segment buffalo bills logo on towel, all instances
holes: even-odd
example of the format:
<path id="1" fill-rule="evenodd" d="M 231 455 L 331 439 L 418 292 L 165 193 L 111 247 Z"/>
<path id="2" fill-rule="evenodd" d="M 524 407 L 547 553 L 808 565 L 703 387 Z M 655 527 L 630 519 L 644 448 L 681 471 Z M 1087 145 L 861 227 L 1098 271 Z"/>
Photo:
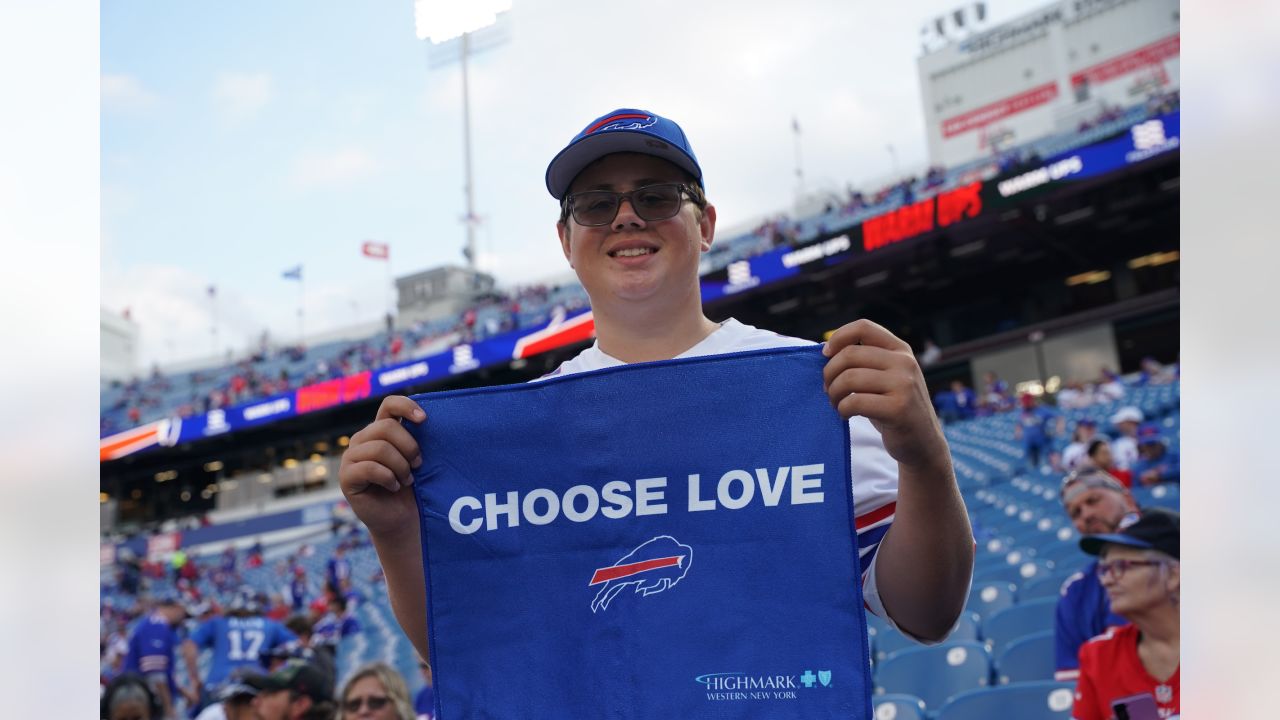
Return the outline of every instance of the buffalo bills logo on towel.
<path id="1" fill-rule="evenodd" d="M 634 592 L 641 593 L 645 596 L 670 589 L 685 577 L 691 564 L 692 549 L 669 536 L 663 535 L 645 542 L 612 565 L 595 571 L 588 586 L 604 584 L 591 602 L 592 613 L 607 609 L 610 603 L 624 588 L 635 585 Z"/>
<path id="2" fill-rule="evenodd" d="M 589 135 L 597 132 L 623 130 L 633 130 L 646 128 L 655 125 L 657 121 L 656 117 L 648 114 L 640 113 L 621 113 L 603 119 L 585 130 L 582 134 Z"/>

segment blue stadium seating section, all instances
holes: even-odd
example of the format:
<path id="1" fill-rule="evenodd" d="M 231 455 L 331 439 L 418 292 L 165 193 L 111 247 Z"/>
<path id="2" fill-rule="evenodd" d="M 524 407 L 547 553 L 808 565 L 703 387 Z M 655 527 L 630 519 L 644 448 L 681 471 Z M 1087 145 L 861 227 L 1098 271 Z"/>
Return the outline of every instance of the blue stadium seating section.
<path id="1" fill-rule="evenodd" d="M 1021 720 L 1066 720 L 1070 718 L 1073 699 L 1073 685 L 1069 683 L 1047 682 L 1030 682 L 1009 685 L 987 690 L 972 691 L 955 697 L 934 716 L 934 720 L 990 720 L 996 718 L 1007 718 Z"/>
<path id="2" fill-rule="evenodd" d="M 929 720 L 930 716 L 923 701 L 914 696 L 903 694 L 887 694 L 873 698 L 873 717 L 877 720 Z"/>
<path id="3" fill-rule="evenodd" d="M 892 693 L 912 694 L 923 700 L 930 711 L 936 711 L 952 697 L 966 691 L 989 686 L 992 672 L 991 659 L 985 645 L 974 641 L 948 641 L 937 645 L 900 650 L 878 665 L 875 672 L 874 682 L 877 694 Z"/>
<path id="4" fill-rule="evenodd" d="M 983 633 L 984 641 L 994 654 L 1004 649 L 1013 641 L 1030 634 L 1053 628 L 1057 598 L 1045 598 L 1028 601 L 1023 599 L 1018 603 L 992 615 L 983 622 Z"/>
<path id="5" fill-rule="evenodd" d="M 1007 685 L 1011 683 L 1052 680 L 1054 676 L 1054 630 L 1048 629 L 1026 635 L 1010 642 L 996 656 L 995 668 L 998 685 Z"/>

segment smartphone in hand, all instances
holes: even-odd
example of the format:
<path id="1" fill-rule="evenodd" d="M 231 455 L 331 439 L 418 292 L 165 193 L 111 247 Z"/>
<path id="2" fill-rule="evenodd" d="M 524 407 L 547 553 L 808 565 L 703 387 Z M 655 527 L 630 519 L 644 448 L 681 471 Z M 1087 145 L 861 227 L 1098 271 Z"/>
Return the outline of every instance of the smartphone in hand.
<path id="1" fill-rule="evenodd" d="M 1149 692 L 1118 699 L 1112 701 L 1112 707 L 1116 720 L 1160 720 L 1157 703 Z"/>

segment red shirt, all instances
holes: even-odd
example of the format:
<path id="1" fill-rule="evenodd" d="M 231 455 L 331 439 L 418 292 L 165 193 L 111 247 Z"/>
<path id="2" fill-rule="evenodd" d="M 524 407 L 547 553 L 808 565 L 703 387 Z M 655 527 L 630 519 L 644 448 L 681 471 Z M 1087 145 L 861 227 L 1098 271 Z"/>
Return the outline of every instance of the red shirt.
<path id="1" fill-rule="evenodd" d="M 1125 488 L 1132 488 L 1132 470 L 1116 468 L 1112 468 L 1106 471 L 1117 479 Z"/>
<path id="2" fill-rule="evenodd" d="M 1148 692 L 1155 698 L 1161 718 L 1176 718 L 1179 714 L 1179 668 L 1167 681 L 1161 682 L 1151 676 L 1141 662 L 1138 652 L 1138 629 L 1132 624 L 1111 628 L 1080 647 L 1080 671 L 1072 714 L 1073 720 L 1113 720 L 1114 716 L 1110 706 L 1113 700 Z"/>

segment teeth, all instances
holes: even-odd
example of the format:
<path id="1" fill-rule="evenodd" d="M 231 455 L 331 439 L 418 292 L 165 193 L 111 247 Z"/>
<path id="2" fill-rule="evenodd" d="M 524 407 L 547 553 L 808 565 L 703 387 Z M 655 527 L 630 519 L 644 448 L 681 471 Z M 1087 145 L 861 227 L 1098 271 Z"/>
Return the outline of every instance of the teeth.
<path id="1" fill-rule="evenodd" d="M 632 257 L 650 254 L 654 251 L 649 248 L 631 248 L 629 249 L 624 249 L 613 252 L 616 257 Z"/>

